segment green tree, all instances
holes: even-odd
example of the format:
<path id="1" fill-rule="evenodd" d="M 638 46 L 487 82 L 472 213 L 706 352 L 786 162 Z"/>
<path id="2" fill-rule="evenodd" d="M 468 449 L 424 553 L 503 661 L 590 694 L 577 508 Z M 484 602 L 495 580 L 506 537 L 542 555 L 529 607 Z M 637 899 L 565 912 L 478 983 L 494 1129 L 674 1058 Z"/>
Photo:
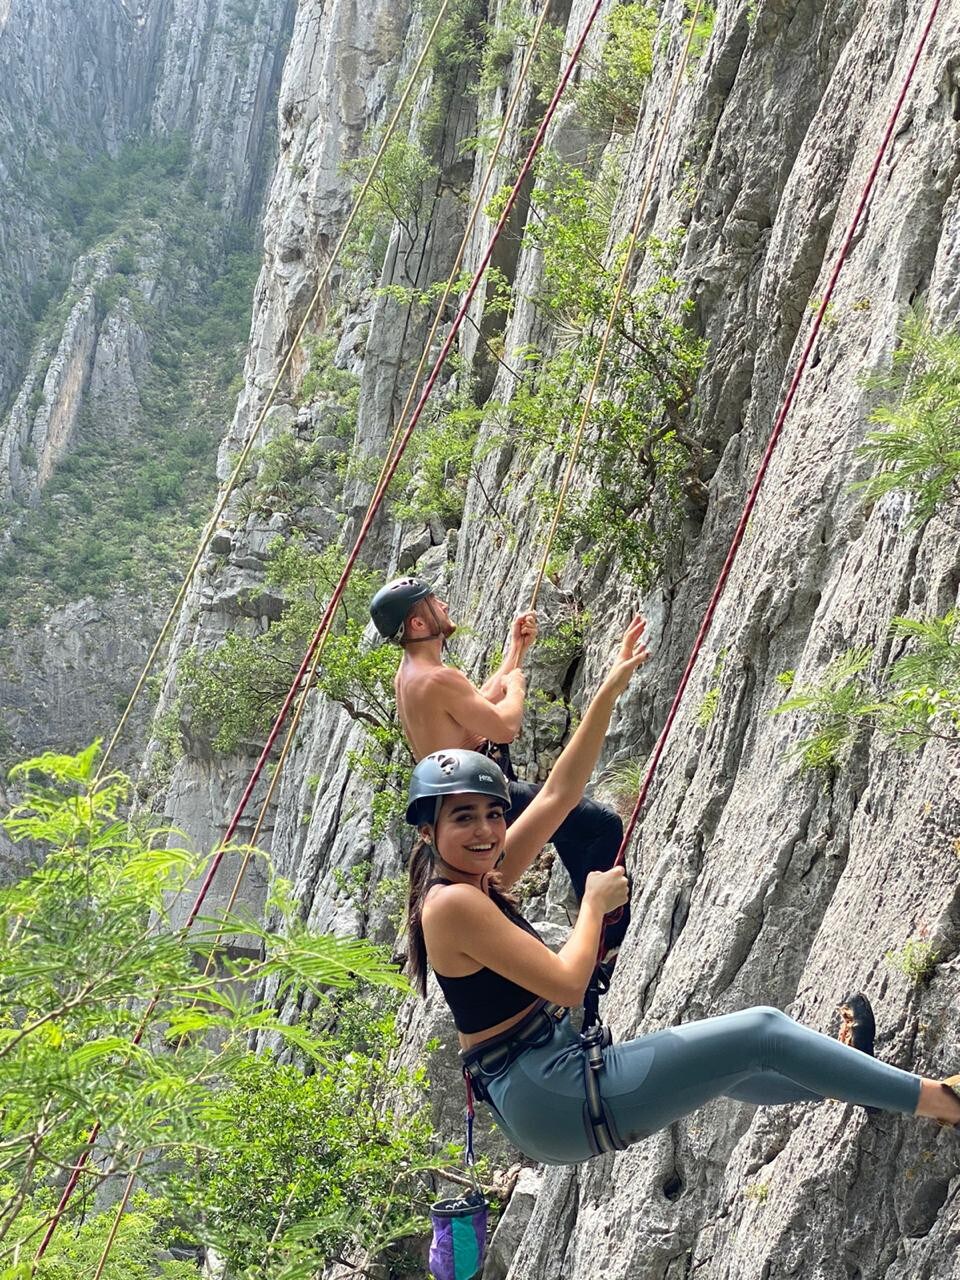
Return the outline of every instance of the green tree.
<path id="1" fill-rule="evenodd" d="M 577 92 L 577 103 L 586 120 L 603 128 L 619 133 L 632 130 L 642 106 L 643 95 L 651 75 L 653 60 L 653 43 L 658 21 L 656 7 L 645 3 L 625 3 L 614 8 L 606 20 L 606 41 L 599 63 Z"/>
<path id="2" fill-rule="evenodd" d="M 145 1187 L 162 1194 L 172 1179 L 171 1156 L 184 1150 L 216 1152 L 230 1125 L 219 1099 L 223 1088 L 249 1057 L 252 1037 L 274 1036 L 322 1071 L 332 1052 L 329 1036 L 282 1017 L 257 994 L 268 987 L 295 1002 L 307 993 L 322 1001 L 331 988 L 347 987 L 358 979 L 403 990 L 407 985 L 379 949 L 360 941 L 311 934 L 305 929 L 284 883 L 274 880 L 269 905 L 279 924 L 271 929 L 237 914 L 200 920 L 189 932 L 172 924 L 170 908 L 204 872 L 210 860 L 171 845 L 172 832 L 123 814 L 130 783 L 118 773 L 96 778 L 97 745 L 75 756 L 49 753 L 16 766 L 9 776 L 23 797 L 2 823 L 7 835 L 37 851 L 38 866 L 21 880 L 0 890 L 0 1112 L 4 1120 L 0 1150 L 0 1266 L 24 1247 L 29 1216 L 43 1221 L 44 1197 L 83 1148 L 94 1125 L 101 1135 L 79 1186 L 78 1206 L 109 1170 L 124 1172 L 137 1164 Z M 222 939 L 251 934 L 259 943 L 261 956 L 229 959 Z"/>
<path id="3" fill-rule="evenodd" d="M 309 1242 L 311 1258 L 347 1260 L 345 1256 L 361 1248 L 377 1255 L 426 1225 L 422 1173 L 450 1163 L 451 1152 L 435 1154 L 433 1129 L 426 1106 L 424 1072 L 396 1067 L 392 1058 L 400 1042 L 392 1009 L 361 988 L 328 1008 L 330 1046 L 320 1069 L 306 1076 L 299 1068 L 262 1058 L 244 1060 L 231 1075 L 219 1101 L 230 1119 L 222 1131 L 216 1152 L 185 1153 L 172 1198 L 196 1221 L 204 1222 L 207 1238 L 229 1262 L 233 1273 L 261 1277 L 265 1259 L 275 1265 L 289 1259 L 292 1244 Z"/>
<path id="4" fill-rule="evenodd" d="M 696 383 L 708 345 L 689 328 L 693 308 L 674 272 L 683 235 L 678 231 L 665 240 L 649 238 L 640 251 L 657 273 L 650 284 L 621 301 L 604 362 L 603 379 L 579 453 L 581 482 L 567 499 L 557 531 L 557 548 L 562 552 L 575 546 L 584 564 L 612 555 L 623 573 L 642 587 L 653 582 L 668 547 L 679 533 L 684 485 L 700 469 L 704 452 L 691 427 Z M 567 453 L 580 418 L 583 387 L 590 381 L 628 245 L 625 240 L 607 249 L 612 207 L 619 180 L 615 167 L 606 165 L 595 179 L 552 156 L 545 157 L 524 241 L 542 253 L 542 280 L 534 302 L 553 326 L 556 348 L 551 356 L 533 347 L 512 355 L 522 368 L 508 408 L 514 427 L 532 454 Z M 545 487 L 537 494 L 545 515 L 551 515 L 557 496 Z"/>
<path id="5" fill-rule="evenodd" d="M 266 570 L 266 589 L 282 594 L 286 602 L 280 619 L 264 632 L 251 636 L 232 631 L 214 651 L 185 653 L 178 670 L 178 687 L 183 715 L 193 731 L 208 735 L 215 749 L 225 753 L 259 744 L 273 722 L 326 607 L 343 566 L 343 555 L 336 547 L 315 553 L 302 538 L 285 543 L 278 539 Z M 340 704 L 366 733 L 365 747 L 350 754 L 351 765 L 370 782 L 374 792 L 375 830 L 380 830 L 401 811 L 412 761 L 394 712 L 392 684 L 400 653 L 395 647 L 368 643 L 363 637 L 369 622 L 368 601 L 381 582 L 379 576 L 360 564 L 354 568 L 317 671 L 316 686 L 323 695 Z"/>
<path id="6" fill-rule="evenodd" d="M 935 515 L 953 520 L 960 497 L 960 330 L 935 330 L 921 310 L 908 311 L 890 369 L 865 379 L 865 385 L 881 390 L 887 396 L 871 413 L 869 420 L 881 428 L 867 434 L 859 453 L 881 466 L 872 476 L 854 486 L 871 502 L 891 493 L 903 493 L 911 499 L 910 527 L 918 527 Z"/>

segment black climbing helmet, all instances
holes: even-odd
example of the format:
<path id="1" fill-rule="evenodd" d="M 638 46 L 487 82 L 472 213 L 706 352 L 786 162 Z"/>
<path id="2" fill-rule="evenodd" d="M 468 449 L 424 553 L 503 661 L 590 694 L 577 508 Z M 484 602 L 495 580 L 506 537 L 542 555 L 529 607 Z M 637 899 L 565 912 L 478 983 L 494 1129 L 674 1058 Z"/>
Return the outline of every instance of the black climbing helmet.
<path id="1" fill-rule="evenodd" d="M 437 801 L 448 795 L 471 793 L 491 796 L 503 802 L 506 811 L 512 806 L 507 781 L 501 769 L 487 757 L 476 751 L 461 749 L 447 749 L 427 755 L 416 765 L 410 782 L 406 819 L 412 826 L 435 821 L 438 811 Z"/>
<path id="2" fill-rule="evenodd" d="M 415 577 L 403 577 L 390 582 L 377 591 L 370 603 L 371 617 L 380 635 L 387 639 L 398 641 L 401 637 L 404 624 L 414 605 L 421 600 L 434 594 L 433 588 L 423 580 Z"/>

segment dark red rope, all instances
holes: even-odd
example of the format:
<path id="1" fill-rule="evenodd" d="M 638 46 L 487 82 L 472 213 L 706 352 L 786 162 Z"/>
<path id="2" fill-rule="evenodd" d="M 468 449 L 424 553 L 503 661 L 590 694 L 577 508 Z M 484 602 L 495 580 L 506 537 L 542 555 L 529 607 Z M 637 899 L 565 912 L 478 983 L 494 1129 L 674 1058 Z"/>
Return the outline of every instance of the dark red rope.
<path id="1" fill-rule="evenodd" d="M 874 188 L 879 169 L 890 141 L 942 1 L 934 0 L 934 4 L 889 120 L 860 199 L 839 253 L 808 337 L 745 504 L 724 563 L 705 613 L 684 671 L 662 729 L 649 761 L 636 803 L 624 833 L 615 864 L 622 864 L 672 727 L 676 719 L 683 696 L 708 633 L 759 494 L 760 489 L 819 332 L 841 271 Z M 619 912 L 607 918 L 612 921 L 618 917 Z"/>
<path id="2" fill-rule="evenodd" d="M 316 651 L 328 629 L 372 524 L 464 319 L 527 176 L 603 2 L 596 0 L 549 104 L 485 251 L 405 430 L 397 444 L 394 456 L 375 491 L 349 557 L 250 777 L 182 928 L 189 929 L 195 921 L 249 802 Z M 60 1201 L 35 1255 L 35 1262 L 44 1255 L 99 1135 L 100 1126 L 96 1123 L 62 1193 Z M 131 1044 L 139 1045 L 158 998 L 154 996 Z"/>

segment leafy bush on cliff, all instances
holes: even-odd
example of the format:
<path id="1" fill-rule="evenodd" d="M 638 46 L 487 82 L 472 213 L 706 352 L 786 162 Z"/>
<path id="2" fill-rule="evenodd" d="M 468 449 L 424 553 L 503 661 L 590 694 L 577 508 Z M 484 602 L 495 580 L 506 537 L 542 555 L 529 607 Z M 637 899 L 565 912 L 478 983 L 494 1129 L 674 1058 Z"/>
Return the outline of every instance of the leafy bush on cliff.
<path id="1" fill-rule="evenodd" d="M 649 238 L 640 253 L 654 275 L 649 285 L 622 298 L 606 354 L 602 378 L 579 453 L 579 483 L 566 502 L 556 536 L 559 551 L 575 547 L 584 564 L 613 556 L 620 572 L 641 586 L 648 586 L 658 574 L 668 545 L 679 533 L 685 481 L 698 472 L 704 453 L 692 426 L 696 383 L 708 346 L 689 326 L 693 308 L 674 272 L 682 235 L 678 232 L 666 240 Z M 542 280 L 534 300 L 542 315 L 552 322 L 555 339 L 553 354 L 531 347 L 511 355 L 521 367 L 508 409 L 522 441 L 533 454 L 568 454 L 581 414 L 583 394 L 592 374 L 627 247 L 625 240 L 608 248 L 609 225 L 620 177 L 611 166 L 594 178 L 548 154 L 543 161 L 524 241 L 543 255 Z M 551 515 L 557 496 L 550 487 L 537 493 L 545 516 Z"/>
<path id="2" fill-rule="evenodd" d="M 869 417 L 880 429 L 868 433 L 859 453 L 880 465 L 871 477 L 855 486 L 871 502 L 893 493 L 905 494 L 910 500 L 910 527 L 918 527 L 936 515 L 955 521 L 960 500 L 960 330 L 935 330 L 929 319 L 919 311 L 909 311 L 903 323 L 900 342 L 893 355 L 890 369 L 865 379 L 865 385 L 881 390 L 886 396 Z"/>
<path id="3" fill-rule="evenodd" d="M 171 914 L 196 887 L 210 860 L 170 844 L 175 833 L 125 814 L 129 783 L 120 774 L 96 777 L 97 746 L 72 757 L 48 753 L 17 766 L 11 776 L 23 799 L 2 822 L 7 835 L 38 850 L 36 869 L 0 893 L 0 1102 L 4 1136 L 0 1156 L 0 1267 L 12 1261 L 43 1222 L 57 1196 L 63 1169 L 75 1160 L 95 1124 L 101 1131 L 61 1240 L 40 1274 L 57 1280 L 97 1253 L 108 1222 L 102 1217 L 68 1239 L 108 1167 L 121 1174 L 137 1165 L 140 1185 L 166 1201 L 161 1213 L 192 1239 L 231 1248 L 232 1228 L 220 1242 L 217 1217 L 243 1223 L 242 1246 L 263 1259 L 271 1239 L 284 1245 L 284 1203 L 317 1214 L 317 1231 L 309 1243 L 314 1269 L 330 1260 L 332 1250 L 360 1249 L 409 1218 L 409 1188 L 419 1171 L 437 1166 L 422 1105 L 422 1075 L 416 1070 L 393 1078 L 386 1063 L 395 1041 L 389 1005 L 361 1018 L 354 1006 L 358 981 L 403 991 L 407 985 L 380 951 L 364 942 L 311 934 L 303 925 L 288 886 L 274 879 L 267 907 L 278 924 L 273 930 L 238 915 L 201 917 L 189 932 Z M 155 1247 L 159 1208 L 155 1202 L 144 1220 L 126 1219 L 121 1249 Z M 310 1024 L 281 1016 L 260 994 L 266 988 L 295 1004 L 307 995 L 324 1013 Z M 287 1048 L 310 1072 L 252 1055 L 250 1042 L 266 1036 Z M 388 1098 L 388 1086 L 396 1085 L 413 1115 L 401 1121 Z M 255 946 L 231 954 L 229 941 L 253 937 Z M 362 1194 L 364 1214 L 343 1213 Z M 180 1279 L 184 1270 L 167 1266 L 166 1275 Z"/>
<path id="4" fill-rule="evenodd" d="M 775 708 L 772 714 L 803 713 L 812 729 L 792 750 L 805 768 L 829 768 L 842 766 L 870 729 L 877 728 L 898 750 L 911 751 L 932 740 L 960 745 L 960 610 L 955 609 L 942 616 L 926 619 L 894 618 L 890 628 L 893 637 L 911 645 L 910 649 L 888 667 L 874 684 L 865 675 L 874 655 L 870 647 L 851 650 L 830 663 L 819 682 L 798 686 L 791 681 L 789 697 Z"/>

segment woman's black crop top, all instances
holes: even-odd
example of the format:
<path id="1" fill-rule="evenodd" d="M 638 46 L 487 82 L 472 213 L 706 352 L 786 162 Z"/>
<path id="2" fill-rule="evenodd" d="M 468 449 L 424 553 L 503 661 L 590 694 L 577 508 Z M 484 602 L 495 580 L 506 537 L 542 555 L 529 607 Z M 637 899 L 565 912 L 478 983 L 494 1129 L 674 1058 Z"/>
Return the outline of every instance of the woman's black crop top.
<path id="1" fill-rule="evenodd" d="M 433 970 L 453 1016 L 455 1025 L 460 1032 L 470 1034 L 485 1030 L 524 1010 L 540 997 L 491 969 L 484 967 L 467 976 L 447 977 Z M 512 922 L 539 939 L 536 930 L 518 913 L 499 903 L 500 909 Z M 449 884 L 454 882 L 444 879 L 434 879 L 431 884 Z"/>

